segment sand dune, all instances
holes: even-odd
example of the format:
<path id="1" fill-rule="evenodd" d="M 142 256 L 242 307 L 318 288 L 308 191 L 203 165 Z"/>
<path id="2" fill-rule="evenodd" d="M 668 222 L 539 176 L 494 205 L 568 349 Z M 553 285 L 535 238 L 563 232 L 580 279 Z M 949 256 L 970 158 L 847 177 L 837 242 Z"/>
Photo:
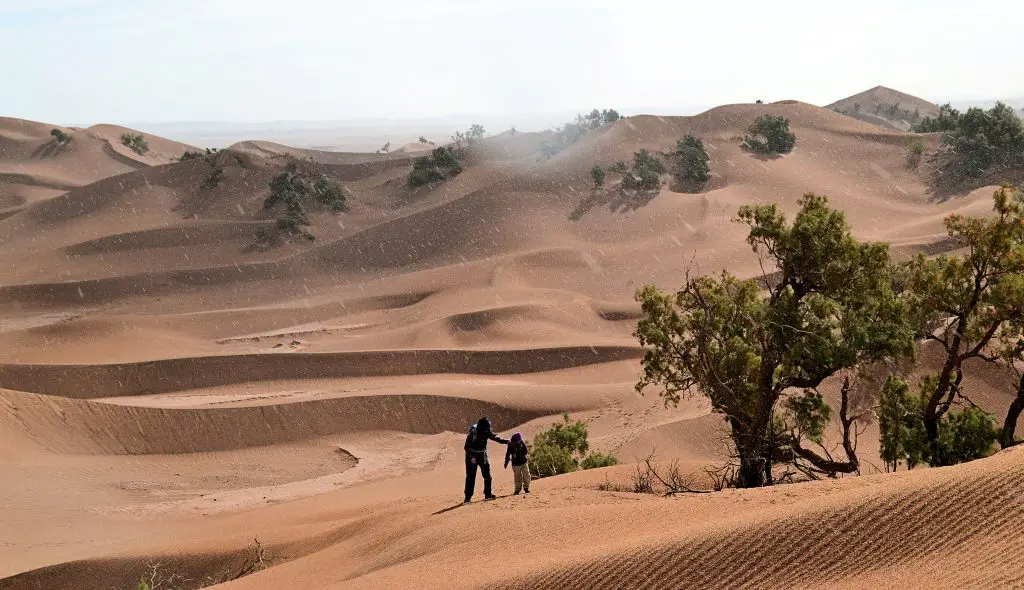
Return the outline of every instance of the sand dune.
<path id="1" fill-rule="evenodd" d="M 796 101 L 724 106 L 690 117 L 642 115 L 621 120 L 546 159 L 539 150 L 550 133 L 504 133 L 480 141 L 457 177 L 413 190 L 405 184 L 411 161 L 434 146 L 414 143 L 386 154 L 334 153 L 246 140 L 207 158 L 173 162 L 188 146 L 146 135 L 151 151 L 141 157 L 120 144 L 120 126 L 65 129 L 72 142 L 57 146 L 46 123 L 0 119 L 0 434 L 0 588 L 132 588 L 151 565 L 198 580 L 225 581 L 242 567 L 248 544 L 258 535 L 272 557 L 271 568 L 223 585 L 227 588 L 339 588 L 420 587 L 581 588 L 847 588 L 1024 586 L 1020 553 L 1022 452 L 1011 451 L 955 468 L 879 474 L 877 425 L 869 424 L 860 441 L 864 477 L 665 499 L 597 489 L 606 482 L 627 484 L 633 461 L 651 453 L 697 474 L 722 460 L 724 425 L 701 398 L 671 408 L 633 391 L 641 351 L 631 333 L 640 314 L 632 293 L 645 282 L 674 287 L 686 272 L 763 273 L 733 216 L 743 203 L 774 202 L 791 215 L 805 191 L 828 194 L 862 239 L 890 241 L 896 257 L 952 251 L 941 221 L 950 213 L 989 214 L 992 186 L 942 200 L 931 194 L 926 173 L 904 169 L 909 134 Z M 594 450 L 619 454 L 623 466 L 536 481 L 532 497 L 507 497 L 511 475 L 495 464 L 499 501 L 461 506 L 462 440 L 468 424 L 486 413 L 505 436 L 518 429 L 531 438 L 565 411 L 587 422 Z M 348 213 L 310 209 L 314 241 L 297 239 L 256 247 L 255 231 L 274 224 L 277 213 L 263 209 L 269 182 L 291 158 L 311 159 L 351 193 Z M 590 167 L 630 160 L 639 148 L 667 154 L 687 132 L 701 136 L 711 156 L 712 179 L 701 193 L 634 194 L 591 186 Z M 798 146 L 783 158 L 758 157 L 741 149 L 739 140 L 756 117 L 765 113 L 789 117 Z M 963 384 L 974 401 L 994 413 L 1005 409 L 1012 389 L 1009 373 L 972 363 Z M 936 368 L 937 353 L 924 346 L 912 379 Z M 848 100 L 897 98 L 927 109 L 901 94 L 878 87 Z M 225 174 L 215 188 L 202 187 L 214 165 Z M 838 388 L 831 380 L 821 389 L 832 400 Z"/>

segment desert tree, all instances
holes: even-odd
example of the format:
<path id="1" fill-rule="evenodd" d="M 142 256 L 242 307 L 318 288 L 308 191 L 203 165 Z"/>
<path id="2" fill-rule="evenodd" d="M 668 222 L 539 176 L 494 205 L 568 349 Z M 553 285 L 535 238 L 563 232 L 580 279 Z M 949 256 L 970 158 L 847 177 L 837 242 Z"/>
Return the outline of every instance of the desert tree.
<path id="1" fill-rule="evenodd" d="M 927 116 L 920 120 L 917 124 L 913 126 L 912 130 L 919 133 L 951 131 L 957 127 L 961 115 L 959 111 L 947 103 L 939 107 L 939 112 L 935 118 Z"/>
<path id="2" fill-rule="evenodd" d="M 789 120 L 781 116 L 760 115 L 748 129 L 748 135 L 744 137 L 743 146 L 754 152 L 770 154 L 783 154 L 791 152 L 796 143 L 796 137 L 789 129 Z"/>
<path id="3" fill-rule="evenodd" d="M 888 375 L 881 392 L 877 410 L 880 435 L 880 456 L 884 463 L 887 471 L 896 471 L 900 462 L 904 462 L 909 470 L 923 463 L 927 454 L 927 441 L 920 412 L 921 398 L 911 393 L 908 382 Z"/>
<path id="4" fill-rule="evenodd" d="M 70 135 L 61 130 L 57 128 L 52 128 L 50 134 L 56 141 L 58 145 L 62 146 L 68 144 L 72 139 Z"/>
<path id="5" fill-rule="evenodd" d="M 286 233 L 297 234 L 312 240 L 316 237 L 305 227 L 310 225 L 307 209 L 311 206 L 325 206 L 335 212 L 348 211 L 348 192 L 341 186 L 316 169 L 315 163 L 310 160 L 304 161 L 302 167 L 298 161 L 292 160 L 285 166 L 283 170 L 268 183 L 270 194 L 264 201 L 264 210 L 271 211 L 283 204 L 284 214 L 276 219 L 276 228 Z"/>
<path id="6" fill-rule="evenodd" d="M 590 173 L 596 188 L 600 188 L 604 186 L 605 179 L 606 173 L 603 167 L 599 165 L 595 165 L 595 166 L 591 168 Z"/>
<path id="7" fill-rule="evenodd" d="M 692 135 L 687 135 L 678 141 L 676 150 L 673 156 L 673 174 L 680 185 L 685 187 L 702 185 L 710 179 L 710 169 L 708 163 L 710 159 L 702 140 Z"/>
<path id="8" fill-rule="evenodd" d="M 1013 186 L 1005 185 L 994 193 L 994 217 L 976 218 L 954 214 L 945 219 L 948 235 L 967 251 L 962 255 L 944 255 L 928 258 L 921 254 L 906 263 L 900 280 L 908 310 L 920 337 L 936 343 L 942 349 L 943 361 L 938 373 L 925 380 L 923 385 L 921 415 L 929 445 L 929 463 L 941 466 L 950 455 L 940 449 L 940 427 L 944 416 L 959 402 L 969 402 L 961 387 L 964 363 L 972 358 L 993 363 L 999 360 L 997 346 L 1004 328 L 1011 331 L 1024 320 L 1024 197 Z"/>
<path id="9" fill-rule="evenodd" d="M 649 191 L 657 189 L 661 186 L 661 175 L 667 171 L 665 165 L 659 157 L 644 148 L 634 153 L 634 162 L 632 168 L 624 175 L 622 184 L 624 188 L 642 191 Z"/>
<path id="10" fill-rule="evenodd" d="M 408 186 L 413 188 L 442 181 L 456 176 L 462 172 L 463 168 L 460 160 L 464 151 L 457 147 L 449 146 L 439 146 L 433 150 L 429 156 L 420 157 L 413 160 L 413 167 L 407 179 Z"/>
<path id="11" fill-rule="evenodd" d="M 739 219 L 750 227 L 747 240 L 763 261 L 778 269 L 777 279 L 743 280 L 723 271 L 719 276 L 688 276 L 677 293 L 668 293 L 648 284 L 636 293 L 643 313 L 635 333 L 644 351 L 643 372 L 635 388 L 642 393 L 647 386 L 658 386 L 666 404 L 677 404 L 685 395 L 709 398 L 713 411 L 725 417 L 739 464 L 736 483 L 743 488 L 773 484 L 773 462 L 795 463 L 828 475 L 858 471 L 856 415 L 848 405 L 856 369 L 910 352 L 914 338 L 902 304 L 892 291 L 892 271 L 887 243 L 860 243 L 853 238 L 843 213 L 829 208 L 826 197 L 806 193 L 791 225 L 774 205 L 745 206 L 739 210 Z M 817 389 L 825 379 L 843 372 L 840 415 L 846 460 L 838 460 L 805 446 L 805 435 L 818 439 L 832 411 Z"/>
<path id="12" fill-rule="evenodd" d="M 941 140 L 943 149 L 938 155 L 938 167 L 954 181 L 979 177 L 995 165 L 1000 165 L 1004 168 L 1024 165 L 1024 125 L 1013 109 L 1000 102 L 987 111 L 979 108 L 972 108 L 958 117 L 954 126 L 943 133 Z"/>
<path id="13" fill-rule="evenodd" d="M 999 443 L 1004 449 L 1020 443 L 1015 434 L 1019 418 L 1024 409 L 1024 365 L 1024 320 L 1017 318 L 1007 324 L 1001 334 L 999 350 L 1001 360 L 1009 367 L 1016 379 L 1016 393 L 1007 411 L 999 436 Z"/>

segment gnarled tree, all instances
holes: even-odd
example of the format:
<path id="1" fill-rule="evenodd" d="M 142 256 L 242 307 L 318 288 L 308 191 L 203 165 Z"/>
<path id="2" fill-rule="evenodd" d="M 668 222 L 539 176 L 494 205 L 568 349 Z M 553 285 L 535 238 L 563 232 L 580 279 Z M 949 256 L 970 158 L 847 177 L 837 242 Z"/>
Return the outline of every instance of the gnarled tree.
<path id="1" fill-rule="evenodd" d="M 920 255 L 905 265 L 906 289 L 903 294 L 921 337 L 939 344 L 945 357 L 941 369 L 935 377 L 926 381 L 921 411 L 929 446 L 929 462 L 934 465 L 944 463 L 939 441 L 941 419 L 962 396 L 963 363 L 972 358 L 995 363 L 999 358 L 997 345 L 1003 331 L 1024 322 L 1024 196 L 1011 186 L 1005 185 L 994 193 L 994 217 L 985 219 L 952 215 L 945 220 L 948 234 L 967 250 L 963 255 L 943 255 L 930 259 Z"/>
<path id="2" fill-rule="evenodd" d="M 742 280 L 724 272 L 719 276 L 686 277 L 683 287 L 673 295 L 647 285 L 636 294 L 644 312 L 635 333 L 644 349 L 643 372 L 636 386 L 641 393 L 648 385 L 659 385 L 666 404 L 677 404 L 683 396 L 701 395 L 710 399 L 713 411 L 726 417 L 739 462 L 738 485 L 745 488 L 772 484 L 774 461 L 801 462 L 827 474 L 858 471 L 853 424 L 848 406 L 850 380 L 845 380 L 840 418 L 844 432 L 846 460 L 835 460 L 803 446 L 804 439 L 819 437 L 831 411 L 816 387 L 837 373 L 910 352 L 914 339 L 901 302 L 892 291 L 892 269 L 886 243 L 859 243 L 851 235 L 843 213 L 829 208 L 826 197 L 807 194 L 800 201 L 801 209 L 790 226 L 774 204 L 741 207 L 738 218 L 750 226 L 748 241 L 755 251 L 778 269 L 777 280 Z"/>

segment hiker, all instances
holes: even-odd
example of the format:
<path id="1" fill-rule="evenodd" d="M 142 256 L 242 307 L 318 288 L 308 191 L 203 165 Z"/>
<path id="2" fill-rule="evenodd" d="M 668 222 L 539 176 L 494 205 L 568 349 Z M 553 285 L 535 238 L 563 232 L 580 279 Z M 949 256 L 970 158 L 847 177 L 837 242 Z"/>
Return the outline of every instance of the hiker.
<path id="1" fill-rule="evenodd" d="M 513 469 L 514 479 L 514 495 L 519 495 L 521 489 L 529 495 L 530 475 L 528 461 L 528 447 L 523 437 L 520 432 L 516 432 L 512 436 L 508 444 L 505 457 L 504 467 L 507 469 L 511 461 Z"/>
<path id="2" fill-rule="evenodd" d="M 488 457 L 486 447 L 488 439 L 507 445 L 509 441 L 498 436 L 492 432 L 490 420 L 486 417 L 479 419 L 477 423 L 471 426 L 464 447 L 466 454 L 466 468 L 465 503 L 469 503 L 474 492 L 477 468 L 479 467 L 484 481 L 484 497 L 486 501 L 497 498 L 492 493 L 492 482 Z"/>

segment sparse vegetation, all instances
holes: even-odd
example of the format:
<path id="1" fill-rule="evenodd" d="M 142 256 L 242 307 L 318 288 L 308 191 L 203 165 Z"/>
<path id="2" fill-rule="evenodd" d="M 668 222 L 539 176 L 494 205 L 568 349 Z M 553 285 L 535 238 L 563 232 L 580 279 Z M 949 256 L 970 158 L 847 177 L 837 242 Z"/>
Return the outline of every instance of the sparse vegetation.
<path id="1" fill-rule="evenodd" d="M 905 160 L 905 167 L 909 170 L 916 170 L 919 166 L 925 150 L 925 145 L 923 141 L 919 139 L 913 139 L 910 144 Z"/>
<path id="2" fill-rule="evenodd" d="M 660 158 L 644 149 L 634 153 L 634 161 L 632 169 L 625 174 L 622 181 L 623 188 L 635 190 L 645 191 L 658 189 L 661 185 L 661 177 L 667 170 Z"/>
<path id="3" fill-rule="evenodd" d="M 926 117 L 913 127 L 913 131 L 920 133 L 933 132 L 943 132 L 950 131 L 956 128 L 960 117 L 960 112 L 947 103 L 939 107 L 939 112 L 936 118 Z"/>
<path id="4" fill-rule="evenodd" d="M 589 448 L 587 425 L 581 421 L 572 421 L 568 414 L 563 414 L 563 423 L 556 423 L 549 429 L 538 434 L 534 439 L 530 452 L 530 472 L 535 477 L 547 477 L 572 472 L 581 468 L 586 469 L 609 466 L 617 464 L 615 455 L 592 453 L 588 454 Z"/>
<path id="5" fill-rule="evenodd" d="M 745 148 L 758 153 L 769 154 L 783 154 L 791 152 L 796 143 L 796 138 L 789 128 L 789 120 L 781 116 L 761 115 L 755 121 L 748 130 L 749 135 L 745 136 L 742 144 Z"/>
<path id="6" fill-rule="evenodd" d="M 209 173 L 203 180 L 200 187 L 208 190 L 215 188 L 225 177 L 224 170 L 218 165 L 214 164 Z"/>
<path id="7" fill-rule="evenodd" d="M 127 133 L 120 135 L 121 143 L 138 154 L 143 155 L 149 151 L 149 146 L 142 134 L 134 134 Z"/>
<path id="8" fill-rule="evenodd" d="M 737 485 L 754 488 L 775 482 L 775 464 L 786 465 L 810 477 L 858 472 L 861 464 L 856 454 L 857 421 L 866 410 L 851 408 L 850 395 L 858 370 L 882 360 L 910 353 L 914 341 L 904 304 L 891 289 L 893 275 L 886 243 L 860 243 L 853 238 L 843 213 L 829 208 L 827 198 L 807 193 L 800 201 L 800 210 L 791 225 L 774 205 L 745 206 L 739 210 L 739 219 L 749 225 L 748 243 L 765 259 L 764 266 L 781 269 L 773 282 L 738 279 L 724 271 L 720 276 L 686 277 L 682 289 L 670 294 L 648 284 L 636 293 L 643 312 L 635 333 L 645 351 L 643 373 L 636 386 L 639 392 L 655 384 L 667 404 L 677 404 L 683 396 L 698 395 L 709 398 L 713 411 L 726 417 L 738 466 Z M 821 444 L 821 435 L 832 411 L 816 388 L 827 378 L 842 371 L 840 419 L 844 459 L 837 459 Z M 819 454 L 808 443 L 823 449 Z"/>
<path id="9" fill-rule="evenodd" d="M 375 152 L 378 154 L 385 153 L 385 154 L 389 152 L 390 150 L 390 142 L 387 142 L 380 148 Z"/>
<path id="10" fill-rule="evenodd" d="M 72 137 L 68 134 L 61 130 L 54 127 L 49 134 L 54 137 L 58 144 L 58 145 L 62 146 L 67 144 L 71 142 Z"/>
<path id="11" fill-rule="evenodd" d="M 600 129 L 617 121 L 623 117 L 614 109 L 601 110 L 595 109 L 585 115 L 577 115 L 576 120 L 569 122 L 553 131 L 553 136 L 548 140 L 543 142 L 541 146 L 542 157 L 549 158 L 576 142 L 585 135 L 593 131 Z"/>
<path id="12" fill-rule="evenodd" d="M 407 182 L 410 187 L 417 187 L 449 179 L 461 173 L 463 169 L 460 161 L 463 152 L 459 148 L 448 146 L 441 146 L 434 149 L 430 155 L 414 159 L 413 164 L 413 169 L 409 174 Z"/>
<path id="13" fill-rule="evenodd" d="M 420 136 L 418 141 L 422 144 L 426 144 L 430 143 L 424 136 Z"/>
<path id="14" fill-rule="evenodd" d="M 678 184 L 685 190 L 696 189 L 708 181 L 710 177 L 709 156 L 701 139 L 691 135 L 687 135 L 677 143 L 677 148 L 673 156 L 673 174 Z"/>
<path id="15" fill-rule="evenodd" d="M 293 160 L 286 165 L 283 171 L 268 182 L 271 193 L 264 202 L 264 210 L 273 210 L 281 203 L 284 207 L 284 214 L 276 219 L 276 228 L 283 233 L 300 235 L 311 240 L 316 238 L 307 228 L 310 224 L 306 210 L 309 205 L 318 205 L 325 206 L 336 212 L 346 211 L 348 207 L 347 196 L 345 189 L 322 173 L 318 172 L 314 163 L 310 159 L 301 163 Z M 257 234 L 257 240 L 268 241 L 268 235 L 265 229 Z"/>
<path id="16" fill-rule="evenodd" d="M 604 168 L 599 165 L 595 165 L 590 171 L 594 184 L 595 188 L 600 188 L 604 186 L 605 179 L 606 175 Z"/>
<path id="17" fill-rule="evenodd" d="M 218 153 L 218 148 L 206 148 L 204 152 L 195 151 L 195 152 L 186 150 L 178 159 L 178 161 L 186 161 L 203 158 L 210 158 Z"/>

